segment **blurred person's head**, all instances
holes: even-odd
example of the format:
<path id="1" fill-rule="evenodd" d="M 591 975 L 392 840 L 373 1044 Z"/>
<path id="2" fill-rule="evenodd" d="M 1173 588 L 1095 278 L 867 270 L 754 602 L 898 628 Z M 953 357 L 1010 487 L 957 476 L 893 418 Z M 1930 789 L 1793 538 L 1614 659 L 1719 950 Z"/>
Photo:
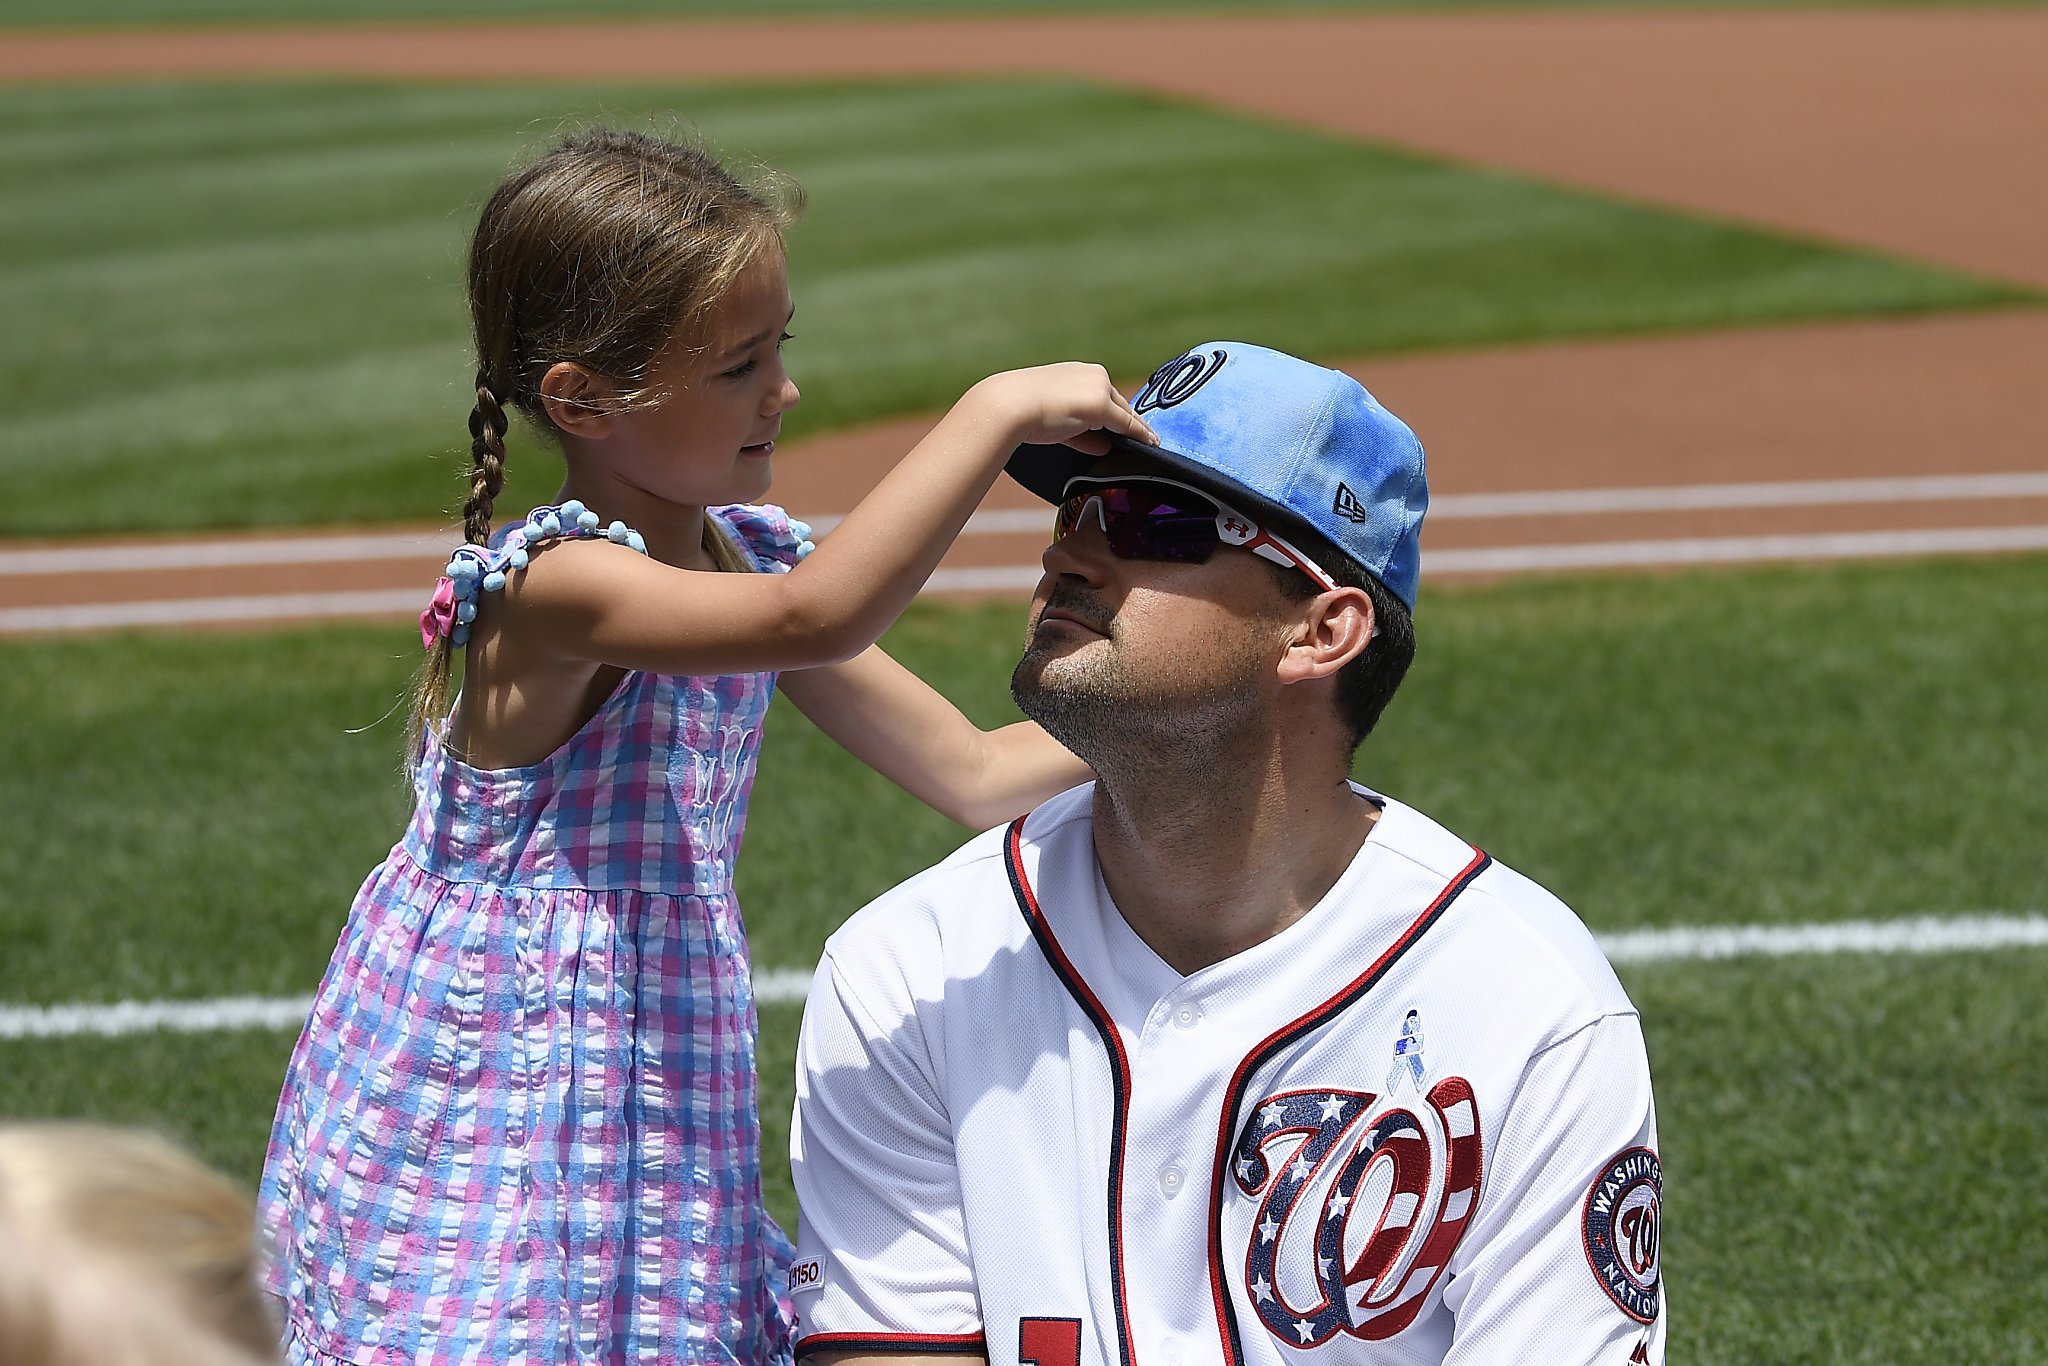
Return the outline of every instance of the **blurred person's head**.
<path id="1" fill-rule="evenodd" d="M 276 1359 L 277 1324 L 260 1286 L 252 1203 L 231 1182 L 170 1143 L 147 1133 L 76 1123 L 0 1123 L 0 1359 L 12 1366 L 51 1363 L 249 1362 Z"/>

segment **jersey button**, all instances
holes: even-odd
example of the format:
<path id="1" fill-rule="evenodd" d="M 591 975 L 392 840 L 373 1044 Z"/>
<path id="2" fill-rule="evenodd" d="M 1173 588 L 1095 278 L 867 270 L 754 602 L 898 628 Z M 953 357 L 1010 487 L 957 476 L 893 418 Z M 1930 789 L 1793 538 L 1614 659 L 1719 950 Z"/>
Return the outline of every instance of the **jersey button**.
<path id="1" fill-rule="evenodd" d="M 1178 1195 L 1185 1183 L 1186 1178 L 1184 1169 L 1178 1162 L 1170 1163 L 1160 1170 L 1158 1184 L 1161 1191 L 1168 1199 Z"/>
<path id="2" fill-rule="evenodd" d="M 1183 1031 L 1193 1029 L 1202 1018 L 1201 1008 L 1193 1002 L 1182 1002 L 1172 1011 L 1172 1020 L 1175 1027 Z"/>
<path id="3" fill-rule="evenodd" d="M 1179 1340 L 1167 1339 L 1161 1345 L 1158 1356 L 1162 1366 L 1183 1366 L 1184 1354 Z"/>

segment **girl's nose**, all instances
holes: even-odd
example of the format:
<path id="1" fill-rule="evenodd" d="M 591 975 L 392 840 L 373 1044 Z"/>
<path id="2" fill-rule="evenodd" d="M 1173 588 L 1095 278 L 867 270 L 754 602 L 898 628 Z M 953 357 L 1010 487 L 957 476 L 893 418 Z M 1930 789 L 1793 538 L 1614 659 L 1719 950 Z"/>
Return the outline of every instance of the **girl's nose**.
<path id="1" fill-rule="evenodd" d="M 801 399 L 801 394 L 790 375 L 779 351 L 776 356 L 777 383 L 771 385 L 764 396 L 762 416 L 773 416 L 793 408 Z"/>

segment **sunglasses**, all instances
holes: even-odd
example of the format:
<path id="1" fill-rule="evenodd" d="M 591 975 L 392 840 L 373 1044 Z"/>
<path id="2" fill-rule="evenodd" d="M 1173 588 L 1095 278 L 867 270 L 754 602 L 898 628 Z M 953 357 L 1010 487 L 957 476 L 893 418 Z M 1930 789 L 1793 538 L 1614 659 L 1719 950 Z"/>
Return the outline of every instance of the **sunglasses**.
<path id="1" fill-rule="evenodd" d="M 1328 574 L 1292 545 L 1205 492 L 1170 479 L 1144 476 L 1117 479 L 1081 477 L 1069 481 L 1055 518 L 1054 540 L 1062 539 L 1084 524 L 1092 508 L 1112 554 L 1127 560 L 1203 563 L 1219 545 L 1243 548 L 1274 562 L 1298 569 L 1326 592 L 1337 588 Z"/>

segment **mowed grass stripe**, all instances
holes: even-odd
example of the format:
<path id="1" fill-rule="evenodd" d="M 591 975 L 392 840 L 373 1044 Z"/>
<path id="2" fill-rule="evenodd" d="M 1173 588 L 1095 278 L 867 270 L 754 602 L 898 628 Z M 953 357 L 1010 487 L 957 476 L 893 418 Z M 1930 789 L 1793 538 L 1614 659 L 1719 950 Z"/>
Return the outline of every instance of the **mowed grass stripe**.
<path id="1" fill-rule="evenodd" d="M 1602 933 L 1681 925 L 1802 924 L 2048 906 L 2038 832 L 2048 826 L 2048 698 L 2039 686 L 2038 604 L 2048 597 L 2048 556 L 1681 574 L 1661 579 L 1557 579 L 1479 588 L 1424 587 L 1418 664 L 1357 766 L 1360 779 L 1416 806 L 1558 892 Z M 397 705 L 417 657 L 417 635 L 404 623 L 237 635 L 88 637 L 13 643 L 0 656 L 0 710 L 10 718 L 0 789 L 9 895 L 0 904 L 0 1000 L 16 1003 L 299 995 L 315 985 L 356 888 L 402 830 L 408 805 L 397 776 Z M 758 963 L 815 963 L 825 937 L 854 907 L 950 852 L 967 834 L 864 769 L 778 701 L 769 731 L 738 879 Z M 913 607 L 886 643 L 985 725 L 1015 717 L 1006 689 L 1022 636 L 1018 605 Z"/>
<path id="2" fill-rule="evenodd" d="M 567 125 L 597 118 L 677 130 L 690 119 L 727 152 L 781 166 L 810 188 L 811 206 L 791 239 L 798 336 L 788 355 L 807 396 L 787 427 L 792 436 L 945 405 L 984 373 L 1051 358 L 1086 355 L 1130 376 L 1201 337 L 1234 334 L 1327 358 L 1508 341 L 1988 305 L 2022 297 L 2003 287 L 1119 91 L 1025 82 L 687 88 L 289 83 L 178 84 L 0 90 L 0 402 L 11 422 L 0 467 L 17 499 L 38 510 L 37 534 L 431 520 L 462 496 L 469 405 L 460 259 L 477 204 L 506 169 Z M 557 478 L 552 458 L 524 439 L 515 443 L 506 502 L 538 501 Z"/>

